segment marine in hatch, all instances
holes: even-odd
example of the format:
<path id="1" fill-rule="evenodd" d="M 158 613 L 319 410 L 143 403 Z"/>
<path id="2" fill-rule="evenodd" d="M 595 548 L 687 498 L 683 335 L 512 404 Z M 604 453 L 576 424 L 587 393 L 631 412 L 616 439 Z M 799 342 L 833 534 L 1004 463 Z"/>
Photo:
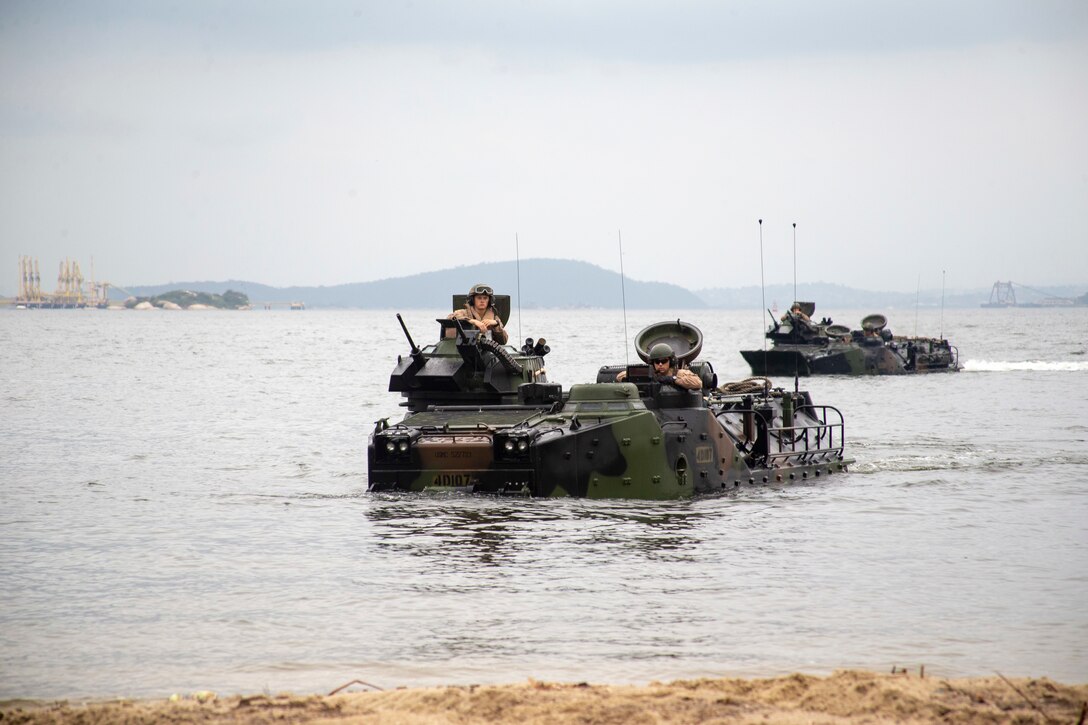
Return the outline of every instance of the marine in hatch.
<path id="1" fill-rule="evenodd" d="M 449 314 L 446 319 L 466 320 L 476 327 L 479 331 L 500 344 L 506 344 L 508 340 L 508 335 L 492 302 L 494 294 L 492 287 L 485 284 L 476 284 L 471 287 L 464 307 Z"/>

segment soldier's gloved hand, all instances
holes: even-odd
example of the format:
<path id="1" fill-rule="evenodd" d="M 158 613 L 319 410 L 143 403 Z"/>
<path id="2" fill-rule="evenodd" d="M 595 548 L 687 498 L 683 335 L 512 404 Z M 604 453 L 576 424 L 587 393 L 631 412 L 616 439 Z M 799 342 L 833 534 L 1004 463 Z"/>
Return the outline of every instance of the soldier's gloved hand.
<path id="1" fill-rule="evenodd" d="M 659 382 L 663 384 L 674 384 L 676 379 L 673 375 L 666 375 L 659 378 Z"/>

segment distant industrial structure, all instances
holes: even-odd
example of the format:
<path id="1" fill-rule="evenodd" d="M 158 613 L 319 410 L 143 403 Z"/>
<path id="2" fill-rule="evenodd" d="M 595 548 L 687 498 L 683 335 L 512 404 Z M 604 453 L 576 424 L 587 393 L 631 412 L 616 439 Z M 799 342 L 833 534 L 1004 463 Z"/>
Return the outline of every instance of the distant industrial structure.
<path id="1" fill-rule="evenodd" d="M 30 309 L 72 309 L 90 307 L 105 308 L 108 304 L 108 292 L 111 286 L 109 282 L 94 282 L 92 261 L 92 275 L 87 292 L 83 292 L 85 279 L 77 262 L 66 259 L 60 263 L 56 289 L 52 292 L 42 292 L 38 259 L 27 256 L 19 256 L 19 271 L 18 294 L 14 301 L 16 307 Z"/>
<path id="2" fill-rule="evenodd" d="M 271 310 L 277 308 L 285 307 L 291 310 L 305 310 L 305 303 L 300 301 L 264 301 L 257 303 L 265 310 Z"/>
<path id="3" fill-rule="evenodd" d="M 983 308 L 1005 308 L 1016 307 L 1041 308 L 1088 306 L 1088 293 L 1077 298 L 1056 296 L 1010 281 L 1006 282 L 996 281 L 992 288 L 989 301 L 980 305 Z M 1018 302 L 1016 296 L 1015 286 L 1041 296 L 1038 300 Z"/>

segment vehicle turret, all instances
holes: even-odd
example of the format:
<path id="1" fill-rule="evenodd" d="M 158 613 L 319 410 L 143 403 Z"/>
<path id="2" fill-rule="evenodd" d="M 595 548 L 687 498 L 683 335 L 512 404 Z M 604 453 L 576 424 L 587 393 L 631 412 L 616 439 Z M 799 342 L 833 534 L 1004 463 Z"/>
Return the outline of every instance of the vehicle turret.
<path id="1" fill-rule="evenodd" d="M 466 320 L 442 318 L 435 319 L 439 327 L 437 342 L 420 348 L 415 342 L 399 313 L 397 319 L 411 348 L 407 356 L 398 356 L 397 365 L 390 376 L 389 391 L 402 393 L 408 410 L 419 411 L 432 406 L 453 405 L 503 405 L 524 404 L 528 401 L 557 399 L 560 393 L 559 387 L 548 384 L 543 357 L 550 348 L 542 343 L 529 352 L 497 343 Z M 496 308 L 502 316 L 509 311 L 509 297 L 496 296 Z M 463 301 L 464 295 L 454 295 L 454 305 L 456 310 L 459 296 Z"/>

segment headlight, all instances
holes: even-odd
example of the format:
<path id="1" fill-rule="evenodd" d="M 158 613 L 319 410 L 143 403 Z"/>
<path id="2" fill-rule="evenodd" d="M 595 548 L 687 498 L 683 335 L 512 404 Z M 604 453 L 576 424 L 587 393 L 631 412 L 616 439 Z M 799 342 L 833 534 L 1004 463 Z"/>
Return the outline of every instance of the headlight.
<path id="1" fill-rule="evenodd" d="M 411 449 L 411 440 L 407 437 L 398 436 L 396 437 L 385 437 L 384 444 L 380 444 L 384 450 L 386 455 L 395 458 L 402 458 L 407 457 Z"/>
<path id="2" fill-rule="evenodd" d="M 524 435 L 515 434 L 501 437 L 497 444 L 497 455 L 506 460 L 525 460 L 530 454 L 531 441 L 529 437 Z"/>

